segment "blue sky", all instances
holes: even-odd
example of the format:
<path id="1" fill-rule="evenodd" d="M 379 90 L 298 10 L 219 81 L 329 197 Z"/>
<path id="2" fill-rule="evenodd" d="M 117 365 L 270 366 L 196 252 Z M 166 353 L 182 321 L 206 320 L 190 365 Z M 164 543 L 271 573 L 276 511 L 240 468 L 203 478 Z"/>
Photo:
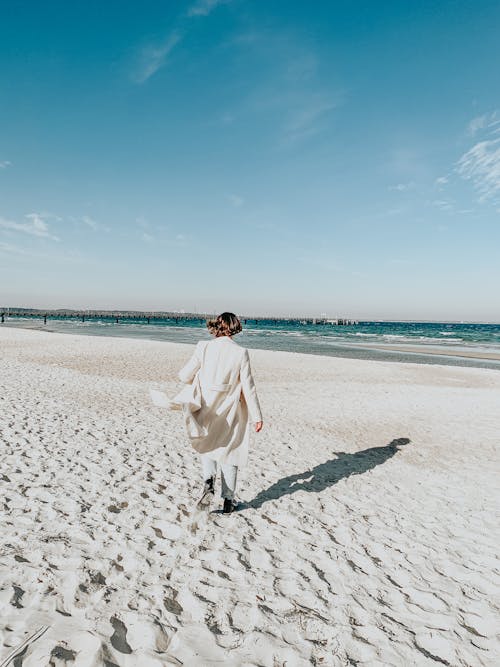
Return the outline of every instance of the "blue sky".
<path id="1" fill-rule="evenodd" d="M 192 0 L 188 2 L 55 2 L 14 2 L 0 23 L 0 305 L 43 307 L 232 310 L 244 314 L 344 315 L 358 318 L 500 320 L 500 80 L 498 75 L 500 8 L 498 1 L 355 1 Z"/>

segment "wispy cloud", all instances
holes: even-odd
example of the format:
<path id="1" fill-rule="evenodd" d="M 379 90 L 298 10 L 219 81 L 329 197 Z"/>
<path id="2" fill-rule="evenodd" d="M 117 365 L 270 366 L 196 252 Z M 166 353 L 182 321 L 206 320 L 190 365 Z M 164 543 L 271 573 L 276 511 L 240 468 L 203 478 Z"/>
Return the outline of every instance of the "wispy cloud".
<path id="1" fill-rule="evenodd" d="M 251 115 L 263 124 L 263 138 L 267 129 L 274 132 L 276 144 L 284 149 L 293 146 L 319 134 L 330 127 L 333 113 L 344 101 L 345 93 L 329 84 L 325 85 L 325 80 L 331 81 L 335 76 L 328 61 L 322 61 L 310 41 L 303 33 L 281 28 L 264 27 L 247 30 L 232 36 L 223 46 L 230 51 L 230 57 L 237 62 L 243 61 L 261 72 L 256 84 L 246 89 L 239 103 L 231 107 L 230 121 L 235 123 Z"/>
<path id="2" fill-rule="evenodd" d="M 238 208 L 242 206 L 244 202 L 243 198 L 235 194 L 230 194 L 226 196 L 228 197 L 227 198 L 235 208 Z"/>
<path id="3" fill-rule="evenodd" d="M 449 183 L 449 176 L 447 175 L 445 176 L 441 176 L 435 179 L 434 183 L 435 187 L 439 188 L 440 189 L 444 186 Z"/>
<path id="4" fill-rule="evenodd" d="M 23 248 L 8 243 L 0 242 L 0 253 L 8 255 L 14 254 L 21 255 L 30 255 L 29 251 L 28 251 Z"/>
<path id="5" fill-rule="evenodd" d="M 487 200 L 495 199 L 500 193 L 500 139 L 488 139 L 477 143 L 460 158 L 457 164 L 457 173 L 466 180 L 470 180 L 479 194 L 479 200 L 481 203 Z"/>
<path id="6" fill-rule="evenodd" d="M 81 222 L 82 220 L 83 224 L 89 227 L 94 230 L 100 229 L 99 228 L 99 224 L 93 219 L 89 216 L 85 215 L 81 217 Z"/>
<path id="7" fill-rule="evenodd" d="M 79 216 L 67 216 L 64 220 L 71 223 L 76 227 L 86 229 L 90 229 L 95 232 L 109 232 L 111 231 L 110 227 L 99 222 L 92 217 L 88 215 L 83 215 Z M 63 219 L 59 218 L 57 219 L 61 221 Z"/>
<path id="8" fill-rule="evenodd" d="M 190 28 L 190 24 L 196 17 L 206 17 L 220 5 L 228 4 L 233 0 L 198 0 L 194 4 L 189 7 L 184 17 L 180 17 L 177 23 L 178 27 L 171 31 L 165 39 L 159 43 L 146 45 L 139 52 L 131 75 L 132 81 L 138 84 L 143 84 L 148 81 L 151 77 L 169 62 L 169 57 L 174 49 L 183 39 L 186 33 Z"/>
<path id="9" fill-rule="evenodd" d="M 496 109 L 495 111 L 484 114 L 476 117 L 471 120 L 469 124 L 468 131 L 471 136 L 475 136 L 479 131 L 489 128 L 493 128 L 500 125 L 500 114 Z"/>
<path id="10" fill-rule="evenodd" d="M 431 202 L 433 206 L 443 211 L 452 211 L 454 208 L 454 202 L 447 200 L 442 199 L 440 200 L 435 200 Z"/>
<path id="11" fill-rule="evenodd" d="M 174 31 L 161 43 L 154 45 L 149 45 L 143 48 L 139 55 L 137 63 L 132 74 L 132 80 L 136 83 L 140 84 L 144 83 L 149 79 L 161 68 L 167 63 L 169 55 L 182 38 L 180 32 Z"/>
<path id="12" fill-rule="evenodd" d="M 12 163 L 8 160 L 2 160 L 4 161 L 0 161 L 0 169 L 4 169 L 10 166 L 11 164 Z"/>
<path id="13" fill-rule="evenodd" d="M 82 256 L 79 251 L 77 251 L 65 248 L 63 251 L 55 252 L 51 250 L 47 252 L 43 250 L 39 250 L 34 248 L 26 248 L 8 243 L 0 242 L 0 254 L 7 256 L 16 256 L 18 257 L 42 259 L 46 261 L 67 264 L 85 264 L 87 267 L 92 260 L 92 258 Z M 51 246 L 51 248 L 61 248 L 61 246 Z"/>
<path id="14" fill-rule="evenodd" d="M 415 187 L 415 183 L 412 181 L 404 183 L 399 183 L 395 185 L 389 186 L 388 190 L 393 191 L 404 192 L 412 189 Z"/>
<path id="15" fill-rule="evenodd" d="M 0 219 L 0 229 L 10 230 L 8 231 L 23 233 L 37 237 L 49 239 L 54 241 L 58 241 L 61 239 L 51 233 L 43 214 L 36 213 L 32 213 L 24 216 L 29 222 L 17 222 L 1 218 Z"/>
<path id="16" fill-rule="evenodd" d="M 165 237 L 166 236 L 158 237 L 148 232 L 145 231 L 141 233 L 140 237 L 143 242 L 150 244 L 154 243 L 169 246 L 180 247 L 184 247 L 189 244 L 192 239 L 190 235 L 179 233 L 175 234 L 175 236 Z"/>
<path id="17" fill-rule="evenodd" d="M 232 0 L 198 0 L 188 9 L 187 14 L 188 17 L 203 16 L 207 16 L 215 9 L 219 6 L 225 4 L 229 4 Z"/>
<path id="18" fill-rule="evenodd" d="M 176 234 L 175 239 L 176 245 L 181 246 L 185 246 L 189 244 L 192 240 L 193 236 L 189 234 L 180 233 Z"/>
<path id="19" fill-rule="evenodd" d="M 176 233 L 166 225 L 160 224 L 153 224 L 147 220 L 144 216 L 140 216 L 135 219 L 138 229 L 134 238 L 138 238 L 143 242 L 150 245 L 152 244 L 166 246 L 183 247 L 192 239 L 191 235 L 182 233 Z"/>
<path id="20" fill-rule="evenodd" d="M 148 229 L 150 228 L 150 224 L 146 219 L 144 216 L 138 216 L 135 221 L 139 227 L 144 229 Z"/>
<path id="21" fill-rule="evenodd" d="M 429 192 L 429 198 L 425 203 L 444 212 L 463 215 L 474 213 L 476 203 L 483 204 L 490 201 L 496 208 L 500 202 L 500 110 L 480 115 L 472 119 L 464 130 L 464 134 L 470 147 L 461 156 L 444 174 L 434 178 L 433 187 Z M 469 181 L 472 185 L 472 193 L 477 195 L 471 200 L 471 192 L 464 188 L 462 181 Z"/>
<path id="22" fill-rule="evenodd" d="M 152 226 L 148 220 L 143 216 L 138 216 L 135 221 L 140 231 L 139 236 L 142 241 L 146 243 L 151 243 L 156 241 L 156 237 L 152 234 L 153 230 Z"/>
<path id="23" fill-rule="evenodd" d="M 338 106 L 338 101 L 323 93 L 314 93 L 316 94 L 306 95 L 301 99 L 297 97 L 296 102 L 289 111 L 283 126 L 284 141 L 289 144 L 304 140 L 317 134 L 324 129 L 327 122 L 328 115 Z"/>

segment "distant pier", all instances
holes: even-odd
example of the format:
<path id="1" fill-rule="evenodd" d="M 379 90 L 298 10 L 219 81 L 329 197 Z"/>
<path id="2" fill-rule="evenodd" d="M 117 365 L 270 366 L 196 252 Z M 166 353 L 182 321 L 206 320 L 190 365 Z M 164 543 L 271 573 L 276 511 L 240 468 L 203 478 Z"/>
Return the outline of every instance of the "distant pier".
<path id="1" fill-rule="evenodd" d="M 6 318 L 18 318 L 43 319 L 45 325 L 49 319 L 58 320 L 79 320 L 83 322 L 95 320 L 113 322 L 117 324 L 129 322 L 141 322 L 148 324 L 159 322 L 166 322 L 178 324 L 195 323 L 205 324 L 206 320 L 214 316 L 214 314 L 200 313 L 159 312 L 87 310 L 51 310 L 33 309 L 5 308 L 0 310 L 0 320 L 3 324 Z M 349 318 L 332 318 L 318 317 L 314 318 L 266 317 L 247 316 L 239 315 L 240 319 L 245 324 L 282 325 L 327 325 L 342 326 L 359 324 L 356 320 Z"/>

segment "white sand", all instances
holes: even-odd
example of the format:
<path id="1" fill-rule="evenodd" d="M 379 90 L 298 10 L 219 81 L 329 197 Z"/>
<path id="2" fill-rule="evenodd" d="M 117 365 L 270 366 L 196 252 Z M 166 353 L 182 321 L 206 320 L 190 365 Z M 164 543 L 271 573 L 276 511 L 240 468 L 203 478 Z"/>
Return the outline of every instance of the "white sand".
<path id="1" fill-rule="evenodd" d="M 255 439 L 249 467 L 240 477 L 239 496 L 251 506 L 233 515 L 209 514 L 198 518 L 199 530 L 193 530 L 193 507 L 200 488 L 198 463 L 184 436 L 181 415 L 151 407 L 147 393 L 150 383 L 164 381 L 170 394 L 176 389 L 175 372 L 191 353 L 190 345 L 73 336 L 0 328 L 0 437 L 2 444 L 2 489 L 0 577 L 0 662 L 38 629 L 42 633 L 15 662 L 15 667 L 116 667 L 205 666 L 398 665 L 499 665 L 499 595 L 498 438 L 500 430 L 500 374 L 494 370 L 363 361 L 264 351 L 250 351 L 266 422 L 264 431 Z M 402 438 L 411 442 L 398 448 L 387 445 Z"/>

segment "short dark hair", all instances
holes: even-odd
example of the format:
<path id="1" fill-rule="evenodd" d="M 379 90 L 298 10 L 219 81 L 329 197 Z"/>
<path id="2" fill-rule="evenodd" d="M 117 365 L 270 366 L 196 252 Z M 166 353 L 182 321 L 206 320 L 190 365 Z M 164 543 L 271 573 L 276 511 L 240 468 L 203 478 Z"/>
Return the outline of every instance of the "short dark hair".
<path id="1" fill-rule="evenodd" d="M 226 336 L 232 336 L 242 332 L 242 326 L 239 318 L 233 313 L 227 312 L 223 312 L 215 318 L 207 320 L 207 327 L 209 331 L 217 337 Z"/>

